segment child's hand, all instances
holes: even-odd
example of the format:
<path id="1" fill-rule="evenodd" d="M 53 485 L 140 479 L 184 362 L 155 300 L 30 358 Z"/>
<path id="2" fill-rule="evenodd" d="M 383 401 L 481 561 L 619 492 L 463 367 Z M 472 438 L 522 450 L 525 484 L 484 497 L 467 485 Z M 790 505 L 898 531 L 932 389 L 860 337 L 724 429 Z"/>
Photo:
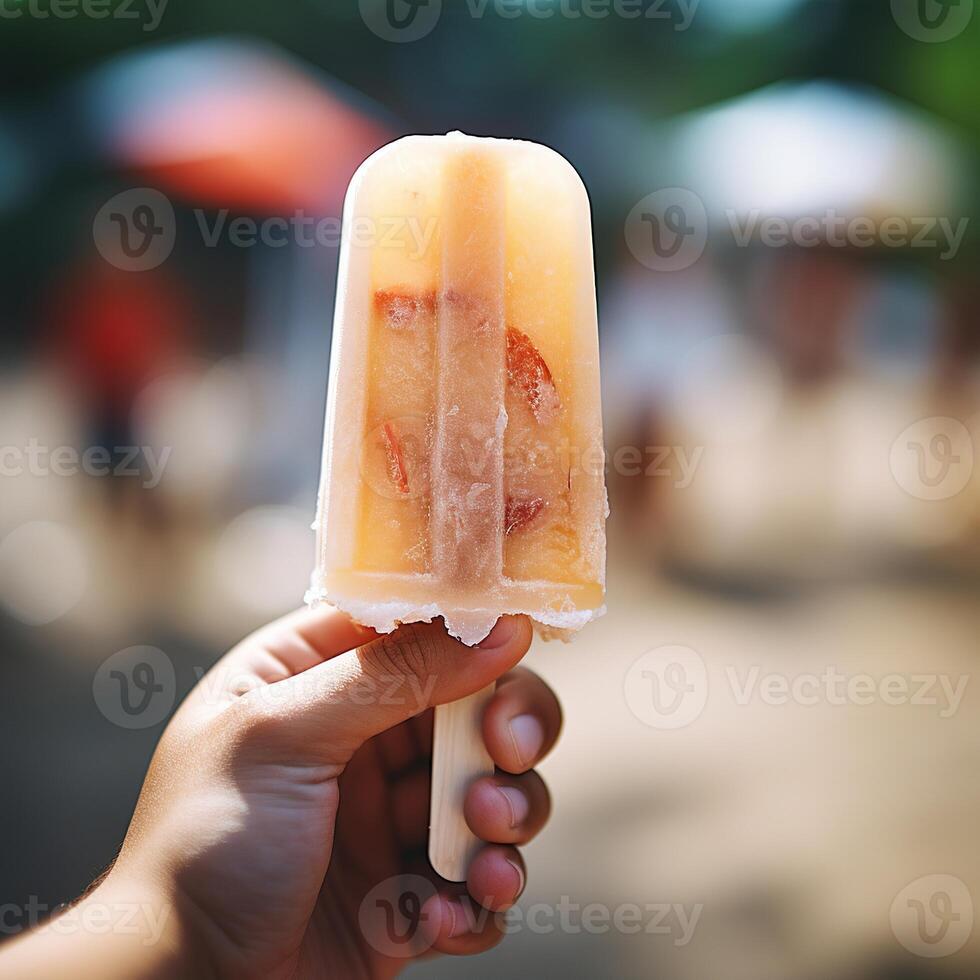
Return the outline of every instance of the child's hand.
<path id="1" fill-rule="evenodd" d="M 154 756 L 122 852 L 101 889 L 116 896 L 154 881 L 174 906 L 184 941 L 194 946 L 193 971 L 228 977 L 370 977 L 394 975 L 406 960 L 386 957 L 358 925 L 363 896 L 380 883 L 403 873 L 427 875 L 438 886 L 422 910 L 423 946 L 453 954 L 475 953 L 493 946 L 501 936 L 492 915 L 476 912 L 508 908 L 524 888 L 524 866 L 515 845 L 531 840 L 549 817 L 549 794 L 532 768 L 554 744 L 561 724 L 560 706 L 544 682 L 525 669 L 512 670 L 530 646 L 531 626 L 526 617 L 504 617 L 479 648 L 468 649 L 449 637 L 441 624 L 408 626 L 380 639 L 333 609 L 296 612 L 256 633 L 233 650 L 198 684 L 169 725 Z M 503 678 L 484 716 L 483 739 L 502 774 L 476 783 L 466 798 L 466 820 L 488 846 L 474 859 L 465 885 L 452 886 L 434 877 L 426 862 L 432 705 L 474 693 L 499 677 Z"/>

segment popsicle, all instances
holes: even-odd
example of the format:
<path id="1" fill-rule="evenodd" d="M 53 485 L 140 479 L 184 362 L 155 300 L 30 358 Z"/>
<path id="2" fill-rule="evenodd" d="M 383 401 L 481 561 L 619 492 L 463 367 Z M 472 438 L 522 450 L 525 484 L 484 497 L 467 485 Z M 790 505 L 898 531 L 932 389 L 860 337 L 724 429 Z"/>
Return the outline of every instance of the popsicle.
<path id="1" fill-rule="evenodd" d="M 375 152 L 355 174 L 346 197 L 317 520 L 317 556 L 308 601 L 328 601 L 379 632 L 442 615 L 450 632 L 471 646 L 484 638 L 502 613 L 527 613 L 543 632 L 567 635 L 604 612 L 605 518 L 607 511 L 603 466 L 596 310 L 589 202 L 581 179 L 559 154 L 537 143 L 451 135 L 405 137 Z M 490 691 L 436 710 L 430 859 L 443 876 L 461 881 L 474 842 L 462 822 L 461 803 L 467 781 L 493 767 L 479 737 L 479 716 Z"/>

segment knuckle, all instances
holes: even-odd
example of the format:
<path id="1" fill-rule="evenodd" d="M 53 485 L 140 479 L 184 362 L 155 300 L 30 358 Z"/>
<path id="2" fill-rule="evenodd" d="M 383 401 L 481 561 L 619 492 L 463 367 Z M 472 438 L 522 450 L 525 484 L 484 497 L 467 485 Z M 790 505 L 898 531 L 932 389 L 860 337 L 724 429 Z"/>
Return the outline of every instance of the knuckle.
<path id="1" fill-rule="evenodd" d="M 245 750 L 260 746 L 267 746 L 275 740 L 282 727 L 282 720 L 278 707 L 267 699 L 258 696 L 252 691 L 236 700 L 224 713 L 226 721 L 231 727 L 236 743 Z"/>
<path id="2" fill-rule="evenodd" d="M 378 678 L 387 678 L 405 676 L 428 677 L 433 671 L 436 660 L 436 650 L 429 635 L 415 624 L 400 628 L 396 633 L 383 636 L 362 648 L 361 656 L 365 671 Z"/>

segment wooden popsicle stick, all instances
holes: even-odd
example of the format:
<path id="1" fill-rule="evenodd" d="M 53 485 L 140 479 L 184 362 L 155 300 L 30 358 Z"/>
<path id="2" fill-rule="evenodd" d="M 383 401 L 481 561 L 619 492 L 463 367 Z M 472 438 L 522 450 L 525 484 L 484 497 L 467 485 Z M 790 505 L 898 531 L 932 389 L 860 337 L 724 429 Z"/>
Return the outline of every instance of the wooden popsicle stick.
<path id="1" fill-rule="evenodd" d="M 467 788 L 479 777 L 494 774 L 495 766 L 485 747 L 481 727 L 483 710 L 493 694 L 496 686 L 492 684 L 476 693 L 459 701 L 437 706 L 435 710 L 430 813 L 429 858 L 434 870 L 446 880 L 457 882 L 464 881 L 469 863 L 482 843 L 470 830 L 463 815 L 463 802 Z"/>

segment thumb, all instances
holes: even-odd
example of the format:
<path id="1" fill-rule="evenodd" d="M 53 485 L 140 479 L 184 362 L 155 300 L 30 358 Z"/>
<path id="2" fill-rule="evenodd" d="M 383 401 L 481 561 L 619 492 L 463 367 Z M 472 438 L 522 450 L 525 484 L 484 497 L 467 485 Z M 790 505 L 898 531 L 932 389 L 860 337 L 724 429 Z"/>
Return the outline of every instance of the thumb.
<path id="1" fill-rule="evenodd" d="M 461 699 L 486 687 L 517 664 L 531 646 L 532 628 L 527 615 L 503 616 L 479 645 L 470 648 L 448 635 L 442 621 L 410 624 L 268 687 L 265 712 L 272 711 L 274 721 L 288 722 L 291 743 L 313 752 L 319 761 L 344 764 L 366 740 L 399 724 L 433 706 Z"/>

